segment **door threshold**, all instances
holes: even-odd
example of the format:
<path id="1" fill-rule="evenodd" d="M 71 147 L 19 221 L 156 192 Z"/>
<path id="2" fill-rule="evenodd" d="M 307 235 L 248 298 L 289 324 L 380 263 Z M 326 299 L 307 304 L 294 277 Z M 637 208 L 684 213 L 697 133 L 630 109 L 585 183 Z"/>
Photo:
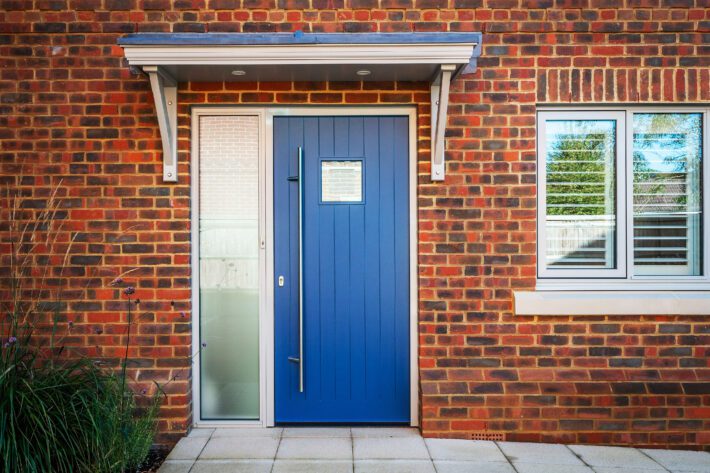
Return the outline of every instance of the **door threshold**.
<path id="1" fill-rule="evenodd" d="M 327 422 L 329 423 L 315 422 L 310 423 L 308 422 L 288 422 L 280 423 L 276 422 L 275 426 L 280 427 L 315 427 L 326 428 L 331 427 L 335 428 L 346 427 L 380 427 L 384 428 L 391 427 L 412 427 L 411 423 L 407 422 L 386 422 L 382 423 L 376 422 L 347 422 L 339 423 Z"/>
<path id="2" fill-rule="evenodd" d="M 230 421 L 226 420 L 224 421 L 204 421 L 194 422 L 192 426 L 194 428 L 242 428 L 247 429 L 262 428 L 269 427 L 260 421 Z"/>

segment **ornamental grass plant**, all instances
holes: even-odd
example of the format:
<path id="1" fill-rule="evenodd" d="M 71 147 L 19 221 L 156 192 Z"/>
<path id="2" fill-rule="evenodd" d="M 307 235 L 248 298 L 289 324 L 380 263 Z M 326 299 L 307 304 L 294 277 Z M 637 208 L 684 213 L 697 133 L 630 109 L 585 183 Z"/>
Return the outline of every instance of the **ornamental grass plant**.
<path id="1" fill-rule="evenodd" d="M 136 392 L 128 371 L 131 328 L 135 324 L 133 288 L 122 288 L 128 315 L 125 335 L 125 353 L 118 371 L 104 368 L 99 360 L 89 358 L 76 351 L 65 341 L 71 334 L 73 323 L 66 318 L 66 305 L 62 301 L 65 280 L 64 271 L 75 235 L 62 230 L 62 214 L 54 188 L 43 209 L 37 209 L 9 190 L 3 207 L 0 231 L 0 302 L 2 309 L 0 322 L 0 471 L 10 473 L 59 472 L 123 473 L 137 470 L 148 454 L 156 433 L 156 420 L 162 398 L 162 389 L 157 384 L 154 393 Z M 114 280 L 114 286 L 123 284 L 121 278 Z"/>

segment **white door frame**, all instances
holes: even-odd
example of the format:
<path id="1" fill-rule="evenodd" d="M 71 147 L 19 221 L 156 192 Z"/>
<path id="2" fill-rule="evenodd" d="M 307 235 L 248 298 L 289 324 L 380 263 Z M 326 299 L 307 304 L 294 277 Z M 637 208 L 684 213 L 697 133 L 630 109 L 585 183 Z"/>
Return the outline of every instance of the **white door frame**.
<path id="1" fill-rule="evenodd" d="M 280 116 L 407 116 L 409 120 L 409 190 L 410 226 L 409 230 L 410 322 L 410 425 L 419 426 L 418 326 L 418 259 L 417 152 L 417 115 L 415 106 L 294 106 L 284 107 L 201 106 L 192 108 L 191 131 L 191 217 L 192 333 L 193 373 L 192 377 L 193 425 L 197 427 L 241 426 L 246 427 L 274 427 L 274 263 L 273 240 L 274 236 L 273 187 L 273 117 Z M 260 419 L 249 421 L 228 420 L 220 421 L 202 421 L 200 417 L 200 374 L 199 254 L 199 117 L 218 115 L 244 115 L 260 117 L 259 164 L 259 203 L 260 251 L 259 255 L 260 281 L 259 301 L 260 385 Z"/>

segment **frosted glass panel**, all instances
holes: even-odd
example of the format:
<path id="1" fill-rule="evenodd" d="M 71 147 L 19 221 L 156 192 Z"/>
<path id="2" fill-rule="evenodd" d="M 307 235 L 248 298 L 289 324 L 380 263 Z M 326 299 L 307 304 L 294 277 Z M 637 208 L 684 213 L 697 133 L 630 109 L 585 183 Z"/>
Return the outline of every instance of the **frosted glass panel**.
<path id="1" fill-rule="evenodd" d="M 208 344 L 200 356 L 201 370 L 201 419 L 259 419 L 259 393 L 258 318 L 259 285 L 258 200 L 259 123 L 257 116 L 202 116 L 199 122 L 199 154 L 200 324 L 201 342 Z"/>

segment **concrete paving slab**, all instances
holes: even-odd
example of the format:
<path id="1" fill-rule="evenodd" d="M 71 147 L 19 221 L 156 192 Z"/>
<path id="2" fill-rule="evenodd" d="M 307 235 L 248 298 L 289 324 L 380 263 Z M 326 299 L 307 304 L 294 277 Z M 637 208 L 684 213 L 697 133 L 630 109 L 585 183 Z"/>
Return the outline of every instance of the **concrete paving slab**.
<path id="1" fill-rule="evenodd" d="M 198 460 L 194 465 L 190 473 L 270 473 L 274 461 L 267 460 Z"/>
<path id="2" fill-rule="evenodd" d="M 581 465 L 534 463 L 526 463 L 514 462 L 513 465 L 518 473 L 595 473 L 592 469 L 587 466 Z"/>
<path id="3" fill-rule="evenodd" d="M 633 468 L 655 471 L 666 471 L 662 466 L 636 449 L 630 448 L 600 446 L 578 445 L 572 445 L 568 447 L 577 454 L 587 464 L 596 470 L 596 467 L 605 467 L 635 469 Z"/>
<path id="4" fill-rule="evenodd" d="M 394 437 L 421 437 L 418 429 L 414 428 L 370 427 L 353 427 L 351 430 L 353 438 L 371 438 Z"/>
<path id="5" fill-rule="evenodd" d="M 352 461 L 352 443 L 350 438 L 318 438 L 282 438 L 281 443 L 278 449 L 277 460 L 295 459 L 314 460 L 321 460 L 328 459 Z"/>
<path id="6" fill-rule="evenodd" d="M 336 427 L 332 428 L 324 427 L 288 427 L 284 429 L 282 437 L 285 438 L 313 437 L 328 438 L 340 437 L 345 438 L 350 438 L 351 435 L 350 428 L 342 428 Z"/>
<path id="7" fill-rule="evenodd" d="M 208 437 L 201 437 L 191 438 L 185 437 L 180 440 L 166 458 L 168 460 L 195 460 L 203 449 L 208 440 Z"/>
<path id="8" fill-rule="evenodd" d="M 355 473 L 436 473 L 433 464 L 430 460 L 356 460 L 354 469 Z"/>
<path id="9" fill-rule="evenodd" d="M 437 473 L 516 473 L 512 466 L 506 462 L 493 462 L 471 461 L 434 461 L 435 466 Z"/>
<path id="10" fill-rule="evenodd" d="M 426 439 L 426 444 L 433 460 L 464 461 L 499 462 L 507 462 L 507 460 L 495 443 L 491 441 L 479 441 L 455 439 Z"/>
<path id="11" fill-rule="evenodd" d="M 423 439 L 415 437 L 388 437 L 384 438 L 354 438 L 354 459 L 359 460 L 369 459 L 416 460 L 429 460 L 430 457 Z"/>
<path id="12" fill-rule="evenodd" d="M 213 438 L 208 442 L 199 458 L 202 459 L 218 459 L 231 460 L 254 459 L 266 459 L 273 460 L 275 456 L 277 448 L 279 444 L 279 440 L 266 437 L 260 438 L 245 438 L 223 437 L 221 438 Z"/>
<path id="13" fill-rule="evenodd" d="M 190 438 L 194 438 L 209 437 L 214 433 L 215 429 L 201 428 L 195 428 L 190 431 L 190 432 L 187 437 Z"/>
<path id="14" fill-rule="evenodd" d="M 496 442 L 499 447 L 508 459 L 513 462 L 530 463 L 540 463 L 566 465 L 579 465 L 584 466 L 584 463 L 571 451 L 565 445 L 557 444 L 547 444 L 516 442 Z"/>
<path id="15" fill-rule="evenodd" d="M 214 438 L 225 438 L 229 437 L 233 438 L 237 437 L 242 438 L 273 438 L 277 439 L 280 438 L 284 428 L 276 427 L 274 428 L 220 428 L 215 431 L 212 436 Z"/>
<path id="16" fill-rule="evenodd" d="M 158 473 L 188 473 L 195 462 L 191 460 L 165 460 L 161 466 L 158 471 Z"/>
<path id="17" fill-rule="evenodd" d="M 312 460 L 276 460 L 271 473 L 352 473 L 353 466 L 351 461 L 329 460 L 322 460 L 318 461 Z"/>
<path id="18" fill-rule="evenodd" d="M 657 449 L 642 449 L 643 452 L 654 460 L 674 473 L 679 472 L 706 473 L 710 472 L 710 453 L 707 452 L 695 451 L 663 450 Z"/>
<path id="19" fill-rule="evenodd" d="M 608 467 L 594 467 L 594 471 L 597 473 L 649 473 L 648 469 L 640 468 L 628 468 L 620 467 L 622 468 Z M 667 470 L 651 470 L 654 472 L 662 471 L 667 473 Z"/>

